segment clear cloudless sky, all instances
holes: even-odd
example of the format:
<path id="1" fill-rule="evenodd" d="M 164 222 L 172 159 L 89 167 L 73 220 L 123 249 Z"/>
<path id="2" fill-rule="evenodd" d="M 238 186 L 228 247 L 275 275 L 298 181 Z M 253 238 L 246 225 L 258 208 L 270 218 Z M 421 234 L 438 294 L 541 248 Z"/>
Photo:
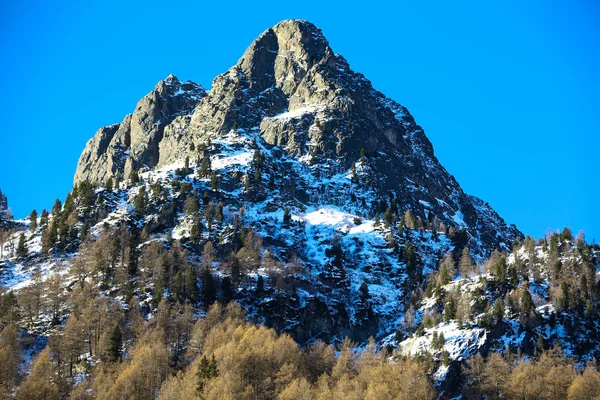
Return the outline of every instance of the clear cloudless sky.
<path id="1" fill-rule="evenodd" d="M 40 1 L 22 0 L 0 4 L 0 186 L 17 218 L 26 216 L 32 209 L 51 208 L 55 198 L 63 199 L 70 189 L 79 154 L 98 127 L 119 122 L 157 82 L 172 73 L 184 80 L 190 79 L 209 88 L 214 77 L 234 64 L 255 37 L 282 19 L 296 18 L 309 20 L 322 29 L 334 51 L 345 56 L 354 70 L 363 73 L 381 92 L 407 106 L 432 142 L 438 159 L 466 190 L 490 203 L 508 223 L 515 223 L 524 233 L 539 237 L 549 228 L 584 229 L 588 239 L 600 239 L 600 3 L 593 0 L 469 2 L 397 1 L 382 2 L 284 1 L 76 1 Z"/>

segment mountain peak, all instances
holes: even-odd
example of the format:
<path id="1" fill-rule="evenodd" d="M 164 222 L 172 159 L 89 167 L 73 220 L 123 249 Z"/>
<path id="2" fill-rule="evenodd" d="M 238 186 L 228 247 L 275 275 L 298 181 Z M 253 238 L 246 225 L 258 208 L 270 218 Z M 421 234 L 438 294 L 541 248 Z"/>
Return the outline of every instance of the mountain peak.
<path id="1" fill-rule="evenodd" d="M 417 217 L 432 224 L 435 216 L 442 224 L 455 230 L 466 229 L 470 248 L 478 255 L 488 254 L 495 248 L 505 248 L 521 233 L 506 224 L 493 210 L 478 199 L 467 195 L 456 181 L 439 163 L 423 130 L 405 108 L 374 89 L 370 81 L 361 74 L 353 71 L 344 59 L 334 53 L 320 29 L 304 20 L 285 20 L 266 30 L 250 44 L 236 65 L 216 77 L 209 93 L 193 83 L 180 81 L 172 74 L 139 102 L 134 113 L 120 124 L 102 129 L 88 144 L 81 157 L 75 179 L 102 183 L 111 176 L 129 177 L 132 170 L 173 167 L 198 160 L 199 145 L 240 135 L 269 149 L 308 171 L 319 171 L 318 177 L 309 173 L 296 177 L 296 198 L 279 198 L 281 204 L 318 198 L 332 205 L 346 207 L 345 199 L 324 196 L 332 188 L 314 183 L 323 181 L 319 165 L 333 174 L 356 169 L 358 162 L 368 173 L 363 184 L 370 189 L 357 207 L 355 200 L 348 209 L 366 215 L 384 212 L 390 198 Z M 351 190 L 347 186 L 339 191 Z"/>
<path id="2" fill-rule="evenodd" d="M 333 53 L 328 42 L 322 34 L 320 29 L 311 23 L 303 20 L 285 20 L 266 30 L 256 39 L 252 43 L 247 49 L 236 65 L 249 79 L 252 87 L 261 91 L 272 86 L 274 82 L 281 82 L 281 88 L 285 94 L 290 94 L 297 84 L 311 67 L 332 57 Z"/>

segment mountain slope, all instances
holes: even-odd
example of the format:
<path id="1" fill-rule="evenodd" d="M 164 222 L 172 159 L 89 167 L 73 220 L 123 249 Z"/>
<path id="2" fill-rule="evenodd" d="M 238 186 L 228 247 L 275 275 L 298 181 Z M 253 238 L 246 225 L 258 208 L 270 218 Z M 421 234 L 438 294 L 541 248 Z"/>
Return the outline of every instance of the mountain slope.
<path id="1" fill-rule="evenodd" d="M 264 32 L 248 48 L 235 66 L 215 78 L 211 90 L 205 95 L 203 89 L 191 83 L 168 86 L 162 83 L 139 103 L 135 113 L 120 124 L 102 128 L 88 144 L 80 159 L 75 177 L 75 183 L 87 179 L 100 185 L 112 176 L 130 177 L 131 169 L 165 167 L 189 157 L 193 163 L 200 145 L 237 132 L 255 135 L 287 156 L 309 165 L 333 163 L 340 170 L 347 170 L 366 156 L 369 160 L 369 189 L 373 192 L 360 211 L 365 215 L 383 214 L 390 199 L 425 222 L 443 224 L 456 230 L 466 229 L 470 247 L 476 256 L 483 257 L 496 248 L 508 249 L 513 240 L 522 235 L 514 226 L 510 226 L 485 202 L 464 193 L 454 178 L 440 164 L 434 154 L 431 143 L 406 109 L 374 89 L 369 81 L 360 74 L 353 72 L 343 57 L 334 53 L 319 29 L 307 21 L 287 20 Z M 296 184 L 301 188 L 297 201 L 307 205 L 303 198 L 319 197 L 330 188 L 311 188 L 312 178 L 300 175 Z M 162 98 L 162 91 L 173 97 Z"/>

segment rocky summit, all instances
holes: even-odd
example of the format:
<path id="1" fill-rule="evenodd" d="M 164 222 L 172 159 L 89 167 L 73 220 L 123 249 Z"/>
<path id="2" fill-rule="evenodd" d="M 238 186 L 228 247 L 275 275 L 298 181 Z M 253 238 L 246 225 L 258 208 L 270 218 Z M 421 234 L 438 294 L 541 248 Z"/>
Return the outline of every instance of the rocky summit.
<path id="1" fill-rule="evenodd" d="M 149 170 L 171 165 L 188 157 L 195 161 L 197 145 L 233 134 L 250 133 L 260 139 L 268 147 L 307 165 L 307 175 L 298 175 L 295 183 L 298 188 L 297 199 L 326 198 L 332 191 L 331 183 L 311 186 L 311 178 L 323 170 L 313 166 L 326 163 L 346 171 L 366 156 L 369 160 L 369 187 L 373 192 L 363 208 L 366 214 L 385 213 L 385 207 L 379 207 L 391 199 L 423 221 L 436 222 L 459 231 L 465 228 L 472 252 L 483 257 L 496 248 L 507 250 L 514 239 L 522 236 L 515 226 L 509 225 L 485 202 L 464 192 L 451 174 L 447 172 L 435 157 L 432 145 L 407 109 L 376 90 L 362 74 L 354 72 L 342 56 L 334 53 L 320 30 L 307 21 L 286 20 L 265 31 L 249 46 L 235 66 L 215 78 L 209 92 L 191 82 L 182 83 L 172 75 L 157 84 L 155 88 L 137 104 L 135 111 L 118 124 L 101 128 L 88 143 L 80 158 L 75 176 L 75 183 L 87 180 L 100 185 L 110 177 L 128 177 L 133 169 Z"/>
<path id="2" fill-rule="evenodd" d="M 109 178 L 124 174 L 128 175 L 132 170 L 145 166 L 155 166 L 159 160 L 159 145 L 163 138 L 165 130 L 178 116 L 190 114 L 200 99 L 206 95 L 206 91 L 199 85 L 192 82 L 181 82 L 173 75 L 169 75 L 166 79 L 159 82 L 152 91 L 138 102 L 133 113 L 126 116 L 124 120 L 120 123 L 101 128 L 87 144 L 80 158 L 75 175 L 75 182 L 86 180 L 94 182 L 104 182 Z"/>

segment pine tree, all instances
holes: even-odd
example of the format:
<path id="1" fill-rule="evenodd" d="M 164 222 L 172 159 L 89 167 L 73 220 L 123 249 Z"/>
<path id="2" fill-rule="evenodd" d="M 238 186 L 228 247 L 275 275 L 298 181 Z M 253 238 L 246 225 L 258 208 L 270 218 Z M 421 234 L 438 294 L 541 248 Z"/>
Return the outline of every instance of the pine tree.
<path id="1" fill-rule="evenodd" d="M 19 237 L 19 240 L 17 248 L 16 254 L 18 258 L 22 258 L 26 257 L 28 253 L 26 244 L 25 240 L 25 236 L 22 232 Z"/>
<path id="2" fill-rule="evenodd" d="M 560 236 L 560 241 L 562 242 L 567 241 L 571 241 L 573 240 L 573 236 L 571 231 L 570 228 L 566 227 L 565 227 L 561 233 Z"/>
<path id="3" fill-rule="evenodd" d="M 30 227 L 29 225 L 30 230 L 32 233 L 36 231 L 37 227 L 37 211 L 34 209 L 33 209 L 30 214 L 29 219 L 30 217 Z"/>
<path id="4" fill-rule="evenodd" d="M 379 213 L 376 213 L 375 216 L 375 220 L 374 225 L 375 227 L 379 227 L 380 225 L 380 220 Z"/>
<path id="5" fill-rule="evenodd" d="M 398 235 L 399 237 L 403 237 L 404 231 L 404 224 L 403 220 L 401 220 L 398 226 Z"/>
<path id="6" fill-rule="evenodd" d="M 80 183 L 79 188 L 76 194 L 79 199 L 79 203 L 84 209 L 88 209 L 90 207 L 94 204 L 94 190 L 92 184 L 87 180 L 85 180 Z"/>
<path id="7" fill-rule="evenodd" d="M 445 285 L 449 283 L 449 280 L 447 268 L 445 264 L 442 264 L 439 271 L 439 282 L 441 285 Z"/>
<path id="8" fill-rule="evenodd" d="M 264 279 L 262 275 L 258 275 L 256 286 L 255 296 L 258 298 L 262 297 L 262 296 L 264 293 Z"/>
<path id="9" fill-rule="evenodd" d="M 83 241 L 86 239 L 89 232 L 90 226 L 89 222 L 86 220 L 83 224 L 80 231 L 80 240 Z"/>
<path id="10" fill-rule="evenodd" d="M 199 210 L 199 206 L 198 199 L 194 196 L 192 195 L 185 200 L 184 205 L 184 211 L 186 212 L 188 216 L 196 217 L 198 214 Z"/>
<path id="11" fill-rule="evenodd" d="M 385 212 L 383 217 L 384 223 L 386 228 L 391 226 L 392 222 L 393 215 L 392 214 L 392 209 L 388 207 Z"/>
<path id="12" fill-rule="evenodd" d="M 46 209 L 43 209 L 40 216 L 40 226 L 42 229 L 46 227 L 48 223 L 48 213 Z"/>
<path id="13" fill-rule="evenodd" d="M 455 318 L 456 316 L 456 303 L 454 297 L 450 297 L 445 305 L 444 310 L 444 320 L 446 323 Z"/>
<path id="14" fill-rule="evenodd" d="M 137 170 L 132 170 L 130 174 L 130 183 L 133 185 L 138 183 L 139 181 L 139 175 Z"/>
<path id="15" fill-rule="evenodd" d="M 200 299 L 200 295 L 197 283 L 197 275 L 194 266 L 190 265 L 185 269 L 184 276 L 184 288 L 183 299 L 190 302 L 195 303 Z"/>
<path id="16" fill-rule="evenodd" d="M 516 287 L 519 281 L 518 278 L 516 266 L 512 265 L 508 267 L 508 282 L 511 286 Z"/>
<path id="17" fill-rule="evenodd" d="M 563 281 L 560 286 L 561 290 L 559 301 L 559 309 L 562 311 L 568 311 L 571 304 L 570 294 L 569 287 L 568 283 Z"/>
<path id="18" fill-rule="evenodd" d="M 439 280 L 442 285 L 446 284 L 454 279 L 456 275 L 456 270 L 454 266 L 454 260 L 451 252 L 448 252 L 445 257 L 440 266 Z"/>
<path id="19" fill-rule="evenodd" d="M 208 380 L 212 379 L 218 376 L 219 372 L 217 367 L 217 363 L 213 354 L 210 362 L 204 354 L 198 365 L 197 375 L 197 385 L 196 390 L 198 395 L 202 396 Z"/>
<path id="20" fill-rule="evenodd" d="M 60 215 L 62 208 L 62 204 L 60 200 L 58 199 L 56 199 L 54 205 L 52 209 L 52 214 L 54 218 L 56 218 Z"/>
<path id="21" fill-rule="evenodd" d="M 134 200 L 134 210 L 139 217 L 140 215 L 140 217 L 144 215 L 148 199 L 146 191 L 145 186 L 141 186 L 139 191 Z"/>
<path id="22" fill-rule="evenodd" d="M 42 232 L 41 245 L 42 243 L 42 254 L 46 255 L 51 249 L 55 246 L 58 235 L 57 229 L 56 220 L 53 220 Z"/>
<path id="23" fill-rule="evenodd" d="M 222 223 L 223 221 L 224 216 L 223 211 L 224 206 L 222 202 L 219 202 L 217 205 L 215 213 L 215 217 L 219 223 Z"/>
<path id="24" fill-rule="evenodd" d="M 210 159 L 206 154 L 202 159 L 199 172 L 198 173 L 201 178 L 205 178 L 211 176 L 212 168 Z"/>
<path id="25" fill-rule="evenodd" d="M 233 290 L 232 281 L 230 277 L 229 276 L 225 276 L 222 280 L 221 284 L 222 300 L 223 303 L 227 304 L 233 300 L 233 294 L 234 296 Z"/>
<path id="26" fill-rule="evenodd" d="M 196 216 L 193 219 L 193 221 L 192 226 L 190 231 L 190 235 L 192 239 L 197 240 L 199 239 L 203 231 L 203 229 L 200 217 Z"/>
<path id="27" fill-rule="evenodd" d="M 111 176 L 106 182 L 105 185 L 108 192 L 112 191 L 113 189 L 114 184 L 113 179 Z"/>
<path id="28" fill-rule="evenodd" d="M 365 166 L 368 162 L 368 160 L 366 156 L 366 152 L 364 148 L 361 148 L 360 153 L 360 162 L 362 166 Z"/>
<path id="29" fill-rule="evenodd" d="M 217 289 L 215 279 L 212 273 L 208 267 L 202 268 L 201 279 L 201 299 L 204 306 L 207 309 L 216 301 L 217 297 Z"/>
<path id="30" fill-rule="evenodd" d="M 218 191 L 219 189 L 218 178 L 216 172 L 213 171 L 211 174 L 211 189 L 215 191 Z"/>
<path id="31" fill-rule="evenodd" d="M 526 288 L 522 290 L 522 291 L 520 303 L 522 312 L 527 315 L 531 315 L 534 312 L 535 306 L 529 290 Z"/>
<path id="32" fill-rule="evenodd" d="M 121 360 L 121 354 L 122 342 L 123 338 L 121 329 L 118 323 L 111 328 L 108 338 L 107 361 L 112 362 L 117 362 Z"/>
<path id="33" fill-rule="evenodd" d="M 497 321 L 501 321 L 504 317 L 504 303 L 502 299 L 503 298 L 498 298 L 495 303 L 493 309 L 492 314 Z"/>
<path id="34" fill-rule="evenodd" d="M 415 277 L 417 270 L 417 256 L 412 246 L 408 243 L 407 243 L 404 250 L 404 256 L 406 264 L 406 270 L 407 274 L 411 277 Z"/>

